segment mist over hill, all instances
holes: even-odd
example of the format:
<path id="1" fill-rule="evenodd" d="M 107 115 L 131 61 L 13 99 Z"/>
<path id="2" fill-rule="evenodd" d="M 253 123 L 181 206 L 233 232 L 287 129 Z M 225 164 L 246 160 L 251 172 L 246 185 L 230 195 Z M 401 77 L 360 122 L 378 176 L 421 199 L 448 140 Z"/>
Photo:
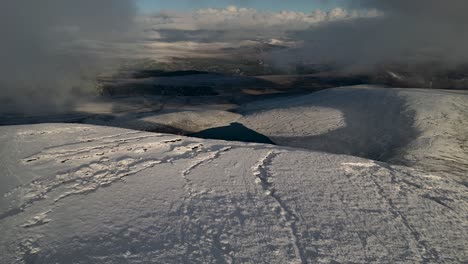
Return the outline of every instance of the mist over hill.
<path id="1" fill-rule="evenodd" d="M 126 33 L 132 30 L 136 9 L 132 0 L 79 1 L 67 0 L 53 0 L 35 1 L 19 0 L 17 1 L 3 1 L 0 5 L 0 35 L 3 39 L 0 43 L 0 94 L 1 110 L 6 111 L 35 112 L 69 109 L 78 95 L 85 93 L 95 94 L 95 84 L 96 76 L 112 61 L 94 52 L 92 47 L 97 43 L 118 42 L 126 38 Z"/>

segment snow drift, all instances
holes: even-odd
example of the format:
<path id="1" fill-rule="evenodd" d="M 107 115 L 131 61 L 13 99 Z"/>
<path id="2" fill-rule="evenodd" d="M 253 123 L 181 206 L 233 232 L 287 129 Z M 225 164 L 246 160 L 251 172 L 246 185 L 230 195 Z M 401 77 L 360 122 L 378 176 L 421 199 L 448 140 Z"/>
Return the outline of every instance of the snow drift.
<path id="1" fill-rule="evenodd" d="M 7 263 L 237 263 L 259 263 L 402 262 L 465 262 L 468 258 L 465 242 L 468 238 L 466 234 L 467 202 L 466 187 L 446 177 L 439 175 L 354 157 L 280 148 L 267 145 L 206 140 L 112 128 L 83 125 L 42 124 L 44 125 L 0 127 L 1 172 L 0 228 L 3 232 L 0 241 L 1 261 Z"/>

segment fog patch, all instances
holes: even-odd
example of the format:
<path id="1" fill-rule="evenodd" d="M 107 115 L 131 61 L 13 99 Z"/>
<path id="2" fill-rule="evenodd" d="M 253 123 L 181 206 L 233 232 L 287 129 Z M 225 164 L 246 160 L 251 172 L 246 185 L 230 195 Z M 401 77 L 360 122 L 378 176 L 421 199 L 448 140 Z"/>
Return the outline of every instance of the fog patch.
<path id="1" fill-rule="evenodd" d="M 95 50 L 97 46 L 103 49 L 110 48 L 107 43 L 116 43 L 130 36 L 126 33 L 131 32 L 136 11 L 133 0 L 82 0 L 78 1 L 70 0 L 44 0 L 38 1 L 17 0 L 13 1 L 3 1 L 0 5 L 0 35 L 2 39 L 0 45 L 0 112 L 28 113 L 45 112 L 69 109 L 73 104 L 75 98 L 85 94 L 94 93 L 96 88 L 95 81 L 97 75 L 111 62 Z"/>

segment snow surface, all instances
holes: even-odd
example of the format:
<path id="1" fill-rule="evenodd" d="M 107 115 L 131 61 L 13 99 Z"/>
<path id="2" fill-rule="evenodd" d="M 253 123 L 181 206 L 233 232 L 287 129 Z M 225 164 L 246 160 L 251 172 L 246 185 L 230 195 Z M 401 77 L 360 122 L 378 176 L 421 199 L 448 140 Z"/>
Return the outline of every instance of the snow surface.
<path id="1" fill-rule="evenodd" d="M 468 186 L 468 92 L 447 90 L 379 88 L 367 85 L 334 88 L 303 96 L 294 96 L 252 103 L 241 108 L 244 115 L 239 121 L 247 127 L 267 136 L 278 145 L 295 147 L 334 153 L 353 155 L 389 162 L 393 164 L 402 164 L 451 177 Z"/>
<path id="2" fill-rule="evenodd" d="M 156 131 L 160 132 L 165 130 L 171 130 L 184 133 L 193 133 L 212 128 L 221 127 L 225 125 L 238 120 L 241 116 L 231 112 L 220 110 L 209 110 L 192 109 L 190 110 L 175 111 L 167 113 L 149 114 L 146 116 L 140 117 L 136 114 L 132 114 L 122 117 L 116 118 L 110 121 L 106 120 L 97 120 L 89 119 L 84 122 L 96 124 L 97 125 L 115 126 L 120 127 L 146 131 Z"/>
<path id="3" fill-rule="evenodd" d="M 447 174 L 453 175 L 454 179 L 463 183 L 468 187 L 468 92 L 458 91 L 424 90 L 420 89 L 414 90 L 402 90 L 398 93 L 404 97 L 409 108 L 414 109 L 415 117 L 414 126 L 420 133 L 416 139 L 404 149 L 401 160 L 409 161 L 409 165 L 436 173 Z"/>
<path id="4" fill-rule="evenodd" d="M 0 263 L 335 263 L 339 262 L 420 263 L 463 263 L 468 261 L 468 197 L 466 187 L 450 177 L 399 166 L 394 166 L 361 158 L 265 145 L 207 140 L 88 125 L 43 124 L 36 125 L 0 127 L 1 172 L 0 185 Z"/>
<path id="5" fill-rule="evenodd" d="M 357 86 L 355 87 L 343 87 L 325 90 L 312 94 L 257 102 L 246 105 L 243 110 L 244 116 L 239 122 L 249 128 L 267 136 L 278 145 L 295 147 L 327 152 L 357 156 L 384 161 L 394 156 L 398 149 L 409 143 L 416 134 L 416 130 L 412 128 L 412 113 L 405 109 L 405 100 L 398 96 L 396 89 L 384 89 L 371 86 Z"/>

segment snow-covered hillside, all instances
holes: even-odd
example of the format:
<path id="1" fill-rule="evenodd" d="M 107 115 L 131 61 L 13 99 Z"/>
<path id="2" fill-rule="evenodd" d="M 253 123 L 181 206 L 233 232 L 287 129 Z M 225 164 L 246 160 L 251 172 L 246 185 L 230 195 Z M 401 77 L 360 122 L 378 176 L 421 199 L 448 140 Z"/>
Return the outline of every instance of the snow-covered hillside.
<path id="1" fill-rule="evenodd" d="M 413 262 L 436 263 L 462 263 L 468 261 L 468 197 L 465 186 L 445 176 L 353 157 L 263 145 L 207 140 L 113 128 L 83 125 L 45 124 L 39 125 L 0 127 L 0 172 L 0 229 L 2 233 L 0 240 L 1 263 L 322 263 L 355 262 L 404 263 Z"/>
<path id="2" fill-rule="evenodd" d="M 346 154 L 386 161 L 395 164 L 403 164 L 452 177 L 463 184 L 468 185 L 468 92 L 444 90 L 380 88 L 373 86 L 364 85 L 358 86 L 334 88 L 303 96 L 293 96 L 285 98 L 269 100 L 248 104 L 242 108 L 243 117 L 238 121 L 251 129 L 263 134 L 279 145 L 303 148 L 333 153 Z"/>

